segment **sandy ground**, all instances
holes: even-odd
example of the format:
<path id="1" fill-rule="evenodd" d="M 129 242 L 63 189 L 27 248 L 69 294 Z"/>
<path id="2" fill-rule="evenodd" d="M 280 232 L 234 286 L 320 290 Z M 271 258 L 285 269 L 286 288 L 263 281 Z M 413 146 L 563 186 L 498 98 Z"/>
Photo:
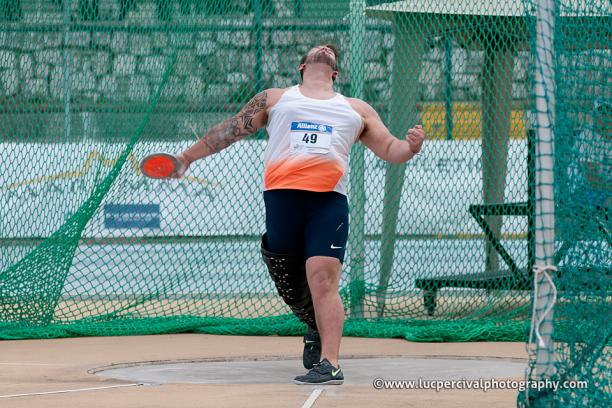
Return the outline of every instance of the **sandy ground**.
<path id="1" fill-rule="evenodd" d="M 209 359 L 232 359 L 301 358 L 301 338 L 272 336 L 266 337 L 223 336 L 192 334 L 150 336 L 73 338 L 69 339 L 0 341 L 0 407 L 89 407 L 288 407 L 303 407 L 315 388 L 294 385 L 289 378 L 284 384 L 246 385 L 167 384 L 155 386 L 132 386 L 133 383 L 96 376 L 94 372 L 115 366 L 123 366 L 143 362 L 156 362 L 199 361 Z M 318 408 L 333 407 L 516 407 L 517 390 L 441 390 L 377 390 L 370 386 L 343 386 L 326 386 L 311 407 Z M 413 343 L 399 339 L 343 338 L 342 356 L 418 356 L 476 358 L 503 358 L 528 360 L 524 343 Z M 62 391 L 81 390 L 76 392 L 6 397 L 11 395 Z M 110 388 L 119 385 L 128 387 Z"/>

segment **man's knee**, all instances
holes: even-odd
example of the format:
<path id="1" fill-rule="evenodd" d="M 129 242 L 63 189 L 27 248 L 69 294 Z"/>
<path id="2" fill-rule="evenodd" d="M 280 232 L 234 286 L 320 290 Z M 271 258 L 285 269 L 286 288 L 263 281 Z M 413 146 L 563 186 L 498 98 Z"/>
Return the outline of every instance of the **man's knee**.
<path id="1" fill-rule="evenodd" d="M 331 257 L 316 256 L 309 258 L 306 262 L 306 267 L 308 282 L 313 297 L 324 295 L 330 293 L 338 293 L 338 288 L 341 268 L 341 264 L 339 260 Z"/>

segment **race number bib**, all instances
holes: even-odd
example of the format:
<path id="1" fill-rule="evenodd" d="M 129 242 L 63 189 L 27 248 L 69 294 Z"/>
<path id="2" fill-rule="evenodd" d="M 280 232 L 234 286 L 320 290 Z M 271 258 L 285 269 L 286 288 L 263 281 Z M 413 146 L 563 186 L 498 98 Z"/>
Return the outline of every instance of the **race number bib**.
<path id="1" fill-rule="evenodd" d="M 331 145 L 331 138 L 333 130 L 333 126 L 309 122 L 292 122 L 290 132 L 290 150 L 294 153 L 298 153 L 325 154 L 329 152 Z"/>

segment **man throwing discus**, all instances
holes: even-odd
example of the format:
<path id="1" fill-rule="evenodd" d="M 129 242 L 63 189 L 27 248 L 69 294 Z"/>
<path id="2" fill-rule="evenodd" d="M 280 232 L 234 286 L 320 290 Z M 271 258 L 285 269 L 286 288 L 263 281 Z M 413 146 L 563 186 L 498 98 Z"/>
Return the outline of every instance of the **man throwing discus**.
<path id="1" fill-rule="evenodd" d="M 425 136 L 422 126 L 417 125 L 410 129 L 403 140 L 394 137 L 371 106 L 362 100 L 346 97 L 334 91 L 333 85 L 338 75 L 338 53 L 331 44 L 313 47 L 303 58 L 298 67 L 303 83 L 284 89 L 267 89 L 254 96 L 239 113 L 210 129 L 195 144 L 176 156 L 178 167 L 171 177 L 181 177 L 193 162 L 213 154 L 265 127 L 269 136 L 264 156 L 265 167 L 263 193 L 266 211 L 266 232 L 262 238 L 261 252 L 278 292 L 297 317 L 309 327 L 304 340 L 303 364 L 309 372 L 294 379 L 296 384 L 343 384 L 344 378 L 338 362 L 344 319 L 344 311 L 339 292 L 339 281 L 346 248 L 349 224 L 347 198 L 348 155 L 352 145 L 360 141 L 382 159 L 394 163 L 406 162 L 420 152 Z"/>

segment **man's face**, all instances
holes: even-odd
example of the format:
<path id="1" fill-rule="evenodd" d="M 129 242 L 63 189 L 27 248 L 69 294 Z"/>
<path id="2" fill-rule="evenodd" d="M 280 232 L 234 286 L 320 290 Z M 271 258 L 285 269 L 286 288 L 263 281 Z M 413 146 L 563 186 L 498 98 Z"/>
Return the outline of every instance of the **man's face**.
<path id="1" fill-rule="evenodd" d="M 308 52 L 305 64 L 312 63 L 323 63 L 329 65 L 334 72 L 338 70 L 336 58 L 334 53 L 332 49 L 326 46 L 319 46 L 315 47 Z"/>

